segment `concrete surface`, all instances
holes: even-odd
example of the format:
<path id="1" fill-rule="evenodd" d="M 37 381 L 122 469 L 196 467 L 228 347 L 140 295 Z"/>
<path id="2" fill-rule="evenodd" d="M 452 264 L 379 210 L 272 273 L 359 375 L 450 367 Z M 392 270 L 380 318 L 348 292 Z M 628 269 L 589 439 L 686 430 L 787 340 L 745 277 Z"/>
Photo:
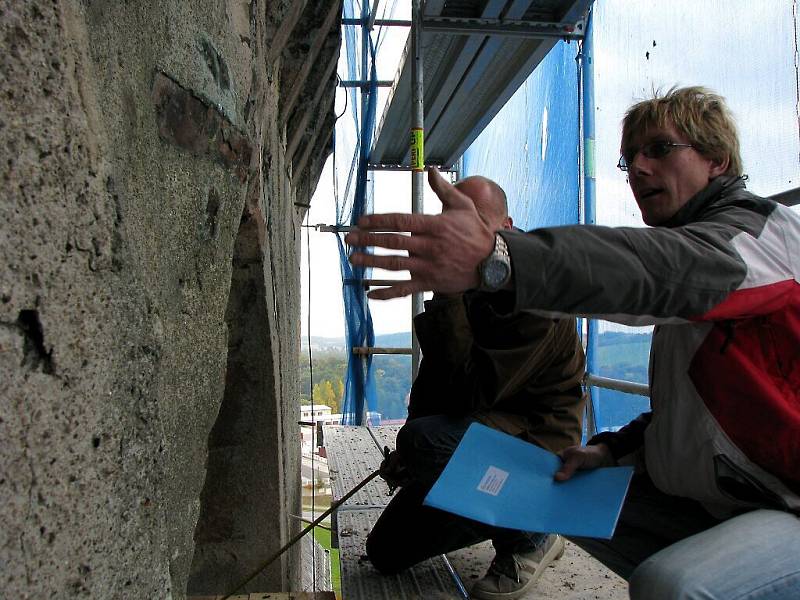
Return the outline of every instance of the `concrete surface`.
<path id="1" fill-rule="evenodd" d="M 300 527 L 287 514 L 300 512 L 296 377 L 299 335 L 299 229 L 308 201 L 329 148 L 335 78 L 307 65 L 334 63 L 341 37 L 337 20 L 325 31 L 338 1 L 264 0 L 0 1 L 0 131 L 2 195 L 0 202 L 0 507 L 0 595 L 17 598 L 184 598 L 191 580 L 196 593 L 222 593 L 202 577 L 209 555 L 235 579 Z M 298 589 L 299 547 L 257 582 L 258 590 Z M 225 476 L 230 470 L 242 476 L 241 487 Z M 281 103 L 290 96 L 298 99 L 292 108 Z"/>

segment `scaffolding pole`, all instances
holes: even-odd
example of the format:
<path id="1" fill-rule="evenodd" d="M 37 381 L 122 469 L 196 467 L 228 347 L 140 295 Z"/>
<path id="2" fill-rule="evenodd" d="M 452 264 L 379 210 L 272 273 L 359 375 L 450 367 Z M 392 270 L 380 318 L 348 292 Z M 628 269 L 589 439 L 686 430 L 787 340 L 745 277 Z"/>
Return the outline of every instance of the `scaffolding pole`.
<path id="1" fill-rule="evenodd" d="M 361 26 L 361 68 L 360 79 L 366 82 L 369 76 L 369 54 L 370 34 L 372 18 L 369 4 L 362 1 Z M 363 380 L 361 384 L 361 391 L 363 404 L 361 414 L 356 417 L 356 425 L 367 425 L 369 413 L 367 393 L 367 384 L 370 361 L 370 355 L 361 355 Z M 368 98 L 365 92 L 367 87 L 360 87 L 360 133 L 361 137 L 359 169 L 361 169 L 361 160 L 368 156 L 368 150 L 364 144 L 364 133 L 367 123 Z M 366 312 L 370 311 L 365 300 L 364 304 Z M 367 185 L 365 179 L 364 186 L 364 193 L 366 194 Z M 368 340 L 363 338 L 359 341 L 363 344 Z M 365 290 L 359 292 L 365 294 Z"/>
<path id="2" fill-rule="evenodd" d="M 412 0 L 412 10 L 411 47 L 413 60 L 412 65 L 412 94 L 411 137 L 412 195 L 412 213 L 418 214 L 423 212 L 424 177 L 424 123 L 423 70 L 421 40 L 421 0 Z M 414 317 L 423 311 L 423 293 L 413 293 L 412 301 L 412 381 L 416 378 L 420 361 L 420 353 L 419 342 L 413 326 Z"/>
<path id="3" fill-rule="evenodd" d="M 582 104 L 581 108 L 583 140 L 583 190 L 584 224 L 596 224 L 595 131 L 595 116 L 593 74 L 593 55 L 592 16 L 591 11 L 588 16 L 584 40 L 581 47 L 581 79 L 577 84 L 581 86 L 582 96 Z M 599 332 L 598 321 L 594 319 L 587 319 L 586 370 L 594 372 L 597 368 L 597 340 Z M 591 390 L 592 385 L 587 385 L 589 405 L 587 412 L 587 427 L 589 435 L 597 434 L 597 404 Z"/>

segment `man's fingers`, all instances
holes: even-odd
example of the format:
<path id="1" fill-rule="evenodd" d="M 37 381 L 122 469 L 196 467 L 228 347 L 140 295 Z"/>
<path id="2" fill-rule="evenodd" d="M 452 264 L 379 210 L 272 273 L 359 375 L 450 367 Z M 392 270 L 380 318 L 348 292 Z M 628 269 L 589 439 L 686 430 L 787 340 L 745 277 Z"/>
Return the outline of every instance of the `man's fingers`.
<path id="1" fill-rule="evenodd" d="M 353 253 L 350 257 L 350 262 L 355 266 L 360 266 L 378 268 L 393 271 L 403 271 L 405 270 L 412 271 L 418 266 L 420 261 L 418 259 L 400 255 L 378 255 L 359 252 Z"/>
<path id="2" fill-rule="evenodd" d="M 558 481 L 566 481 L 572 477 L 579 466 L 579 460 L 569 460 L 563 463 L 560 469 L 554 474 L 554 479 Z"/>
<path id="3" fill-rule="evenodd" d="M 554 479 L 558 481 L 565 481 L 569 479 L 574 475 L 575 471 L 579 469 L 583 466 L 585 459 L 583 452 L 583 448 L 579 446 L 572 446 L 558 453 L 563 462 L 560 468 L 554 475 Z"/>
<path id="4" fill-rule="evenodd" d="M 474 208 L 474 204 L 470 198 L 461 192 L 454 186 L 445 180 L 435 167 L 430 167 L 428 175 L 428 181 L 431 188 L 438 197 L 442 203 L 444 208 Z"/>
<path id="5" fill-rule="evenodd" d="M 564 481 L 571 478 L 574 474 L 576 470 L 583 469 L 588 470 L 595 469 L 602 466 L 611 466 L 615 463 L 613 457 L 607 445 L 601 443 L 596 445 L 586 446 L 571 446 L 558 453 L 563 462 L 561 468 L 555 473 L 554 478 L 559 481 Z"/>
<path id="6" fill-rule="evenodd" d="M 392 213 L 378 214 L 365 215 L 359 218 L 358 225 L 361 230 L 397 232 L 428 233 L 437 229 L 436 225 L 436 221 L 439 217 L 435 215 Z M 355 231 L 350 234 L 358 234 L 363 233 L 363 231 Z"/>
<path id="7" fill-rule="evenodd" d="M 413 240 L 411 236 L 399 234 L 387 233 L 357 232 L 355 231 L 347 234 L 344 241 L 349 245 L 355 247 L 378 247 L 395 250 L 405 250 L 418 251 L 421 241 L 419 238 Z"/>
<path id="8" fill-rule="evenodd" d="M 386 300 L 406 296 L 418 292 L 428 291 L 427 287 L 421 284 L 416 283 L 412 281 L 408 281 L 401 284 L 397 284 L 390 287 L 371 290 L 368 294 L 368 298 L 379 300 Z"/>

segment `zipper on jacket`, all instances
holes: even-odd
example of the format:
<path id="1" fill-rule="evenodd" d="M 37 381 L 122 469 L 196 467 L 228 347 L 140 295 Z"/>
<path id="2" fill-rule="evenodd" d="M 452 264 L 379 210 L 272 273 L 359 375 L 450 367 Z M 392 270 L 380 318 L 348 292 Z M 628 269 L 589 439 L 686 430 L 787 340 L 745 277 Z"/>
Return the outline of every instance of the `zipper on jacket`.
<path id="1" fill-rule="evenodd" d="M 732 461 L 729 457 L 723 454 L 718 454 L 713 457 L 716 484 L 720 492 L 737 501 L 747 503 L 764 508 L 777 508 L 785 511 L 789 510 L 787 501 L 778 493 L 770 489 Z"/>
<path id="2" fill-rule="evenodd" d="M 761 319 L 760 325 L 762 329 L 766 330 L 766 334 L 769 339 L 771 345 L 770 349 L 772 353 L 770 357 L 774 362 L 781 376 L 785 381 L 789 381 L 789 375 L 784 369 L 781 354 L 778 349 L 778 343 L 775 336 L 775 332 L 772 323 L 765 317 Z"/>
<path id="3" fill-rule="evenodd" d="M 720 348 L 719 353 L 724 355 L 731 341 L 733 340 L 735 333 L 736 322 L 732 320 L 727 320 L 725 321 L 721 321 L 719 325 L 725 334 L 725 338 Z"/>

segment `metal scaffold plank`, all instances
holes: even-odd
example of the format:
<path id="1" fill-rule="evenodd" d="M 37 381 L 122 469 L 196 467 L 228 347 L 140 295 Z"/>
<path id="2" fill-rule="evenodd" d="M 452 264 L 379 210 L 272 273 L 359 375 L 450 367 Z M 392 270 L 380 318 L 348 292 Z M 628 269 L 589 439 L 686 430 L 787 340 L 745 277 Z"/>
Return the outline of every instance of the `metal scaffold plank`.
<path id="1" fill-rule="evenodd" d="M 238 594 L 229 597 L 229 600 L 335 600 L 335 594 L 331 591 L 316 591 L 312 592 L 266 592 Z M 188 596 L 186 600 L 221 600 L 225 596 L 219 595 L 217 596 Z"/>
<path id="2" fill-rule="evenodd" d="M 452 166 L 558 41 L 558 37 L 571 38 L 580 37 L 583 32 L 583 18 L 592 0 L 492 0 L 488 2 L 465 1 L 452 6 L 447 3 L 426 3 L 422 31 L 425 113 L 425 151 L 427 164 Z M 411 54 L 408 46 L 381 120 L 370 160 L 375 164 L 409 165 L 408 131 L 411 123 Z M 467 30 L 473 21 L 477 25 L 461 35 L 427 30 L 424 23 L 438 23 L 440 27 L 457 26 L 452 20 L 465 20 Z M 514 33 L 553 35 L 545 38 L 512 37 Z M 487 26 L 487 31 L 480 31 L 480 25 Z"/>
<path id="3" fill-rule="evenodd" d="M 376 347 L 353 347 L 351 352 L 355 355 L 360 355 L 364 356 L 369 355 L 387 355 L 391 354 L 396 355 L 408 355 L 412 354 L 412 348 L 408 348 L 404 347 L 400 348 Z"/>
<path id="4" fill-rule="evenodd" d="M 324 445 L 327 453 L 333 501 L 339 499 L 357 484 L 379 467 L 383 457 L 377 444 L 366 427 L 358 426 L 324 426 L 323 431 Z M 387 495 L 388 487 L 382 479 L 377 479 L 371 482 L 346 502 L 345 507 L 364 506 L 385 506 L 390 499 Z M 394 443 L 386 445 L 394 447 Z"/>
<path id="5" fill-rule="evenodd" d="M 451 599 L 464 597 L 444 558 L 438 557 L 424 561 L 396 575 L 388 576 L 381 575 L 374 569 L 369 561 L 362 558 L 365 554 L 365 543 L 367 535 L 381 513 L 375 510 L 355 511 L 343 512 L 339 517 L 340 539 L 340 553 L 342 596 L 347 600 Z"/>
<path id="6" fill-rule="evenodd" d="M 397 434 L 401 426 L 399 425 L 389 425 L 387 426 L 381 426 L 373 428 L 369 430 L 376 444 L 381 448 L 387 447 L 393 450 L 396 446 L 396 440 Z"/>
<path id="7" fill-rule="evenodd" d="M 463 587 L 443 555 L 427 560 L 395 576 L 381 576 L 364 557 L 366 537 L 390 499 L 387 486 L 382 480 L 374 480 L 360 491 L 335 513 L 334 525 L 340 555 L 342 594 L 346 600 L 393 600 L 411 598 L 427 599 L 464 598 Z M 340 498 L 379 466 L 383 456 L 380 449 L 384 447 L 394 449 L 396 436 L 400 426 L 385 426 L 370 428 L 357 426 L 325 426 L 322 431 L 330 470 L 333 501 Z"/>

